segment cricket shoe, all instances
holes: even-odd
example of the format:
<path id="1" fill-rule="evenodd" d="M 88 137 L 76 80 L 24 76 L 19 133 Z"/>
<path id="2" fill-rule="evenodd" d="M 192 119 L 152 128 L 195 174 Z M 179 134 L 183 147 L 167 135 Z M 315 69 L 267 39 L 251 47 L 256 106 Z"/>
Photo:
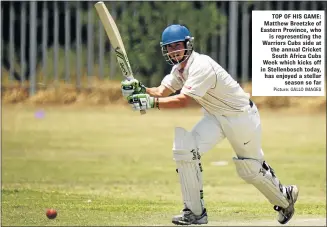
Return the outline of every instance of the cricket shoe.
<path id="1" fill-rule="evenodd" d="M 287 198 L 289 202 L 289 206 L 287 208 L 283 208 L 278 206 L 274 206 L 274 210 L 278 212 L 279 212 L 277 219 L 280 224 L 286 224 L 292 217 L 295 211 L 294 206 L 294 205 L 297 200 L 299 191 L 297 187 L 298 186 L 292 185 L 291 186 L 287 186 L 286 189 Z"/>
<path id="2" fill-rule="evenodd" d="M 196 225 L 207 224 L 208 222 L 208 216 L 205 207 L 201 215 L 195 215 L 190 209 L 186 208 L 182 210 L 182 214 L 174 216 L 172 219 L 172 223 L 176 225 L 192 225 L 192 224 Z"/>

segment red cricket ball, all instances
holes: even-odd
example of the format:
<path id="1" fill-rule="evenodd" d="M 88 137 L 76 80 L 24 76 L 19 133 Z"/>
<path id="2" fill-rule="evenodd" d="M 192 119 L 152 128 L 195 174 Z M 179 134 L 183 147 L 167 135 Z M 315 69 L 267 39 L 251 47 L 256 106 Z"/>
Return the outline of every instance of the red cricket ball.
<path id="1" fill-rule="evenodd" d="M 49 219 L 53 219 L 56 218 L 57 214 L 57 211 L 53 209 L 48 209 L 46 213 L 46 215 Z"/>

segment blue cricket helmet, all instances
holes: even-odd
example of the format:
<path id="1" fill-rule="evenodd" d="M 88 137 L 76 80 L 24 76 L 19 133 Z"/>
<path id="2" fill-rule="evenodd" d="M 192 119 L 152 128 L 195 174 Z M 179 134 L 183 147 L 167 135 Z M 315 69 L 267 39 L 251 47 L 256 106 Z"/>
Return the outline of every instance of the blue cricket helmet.
<path id="1" fill-rule="evenodd" d="M 162 36 L 161 45 L 167 45 L 176 42 L 185 41 L 190 38 L 191 38 L 191 34 L 189 30 L 184 26 L 178 24 L 174 24 L 169 26 L 163 31 Z"/>
<path id="2" fill-rule="evenodd" d="M 191 35 L 190 31 L 184 26 L 179 24 L 172 24 L 165 28 L 163 32 L 162 33 L 161 42 L 160 42 L 162 53 L 165 58 L 166 61 L 171 65 L 175 65 L 180 63 L 186 60 L 190 56 L 193 51 L 193 39 L 194 39 Z M 178 61 L 178 62 L 170 57 L 168 52 L 167 49 L 167 45 L 172 43 L 176 43 L 177 42 L 185 42 L 184 57 L 181 61 Z"/>

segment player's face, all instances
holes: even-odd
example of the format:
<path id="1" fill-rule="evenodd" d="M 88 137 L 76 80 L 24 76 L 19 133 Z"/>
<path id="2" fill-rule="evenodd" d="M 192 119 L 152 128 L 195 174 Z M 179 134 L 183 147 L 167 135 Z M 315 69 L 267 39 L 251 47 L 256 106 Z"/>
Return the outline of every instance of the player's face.
<path id="1" fill-rule="evenodd" d="M 167 45 L 167 49 L 169 57 L 173 59 L 178 62 L 182 60 L 184 56 L 185 47 L 184 42 L 177 42 L 175 43 L 169 44 Z"/>

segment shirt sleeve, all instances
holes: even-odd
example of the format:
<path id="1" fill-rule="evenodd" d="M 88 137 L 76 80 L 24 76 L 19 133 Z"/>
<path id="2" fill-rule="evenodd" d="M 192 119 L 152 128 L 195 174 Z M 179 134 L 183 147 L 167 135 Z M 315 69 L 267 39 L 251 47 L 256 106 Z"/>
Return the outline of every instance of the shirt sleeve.
<path id="1" fill-rule="evenodd" d="M 204 96 L 208 90 L 215 87 L 217 79 L 212 67 L 208 61 L 208 64 L 204 64 L 190 68 L 188 78 L 185 83 L 181 91 L 181 93 L 185 94 L 194 98 L 199 98 Z"/>
<path id="2" fill-rule="evenodd" d="M 162 81 L 161 84 L 168 88 L 173 92 L 175 92 L 181 89 L 182 89 L 183 84 L 171 73 L 171 74 L 166 75 Z"/>

